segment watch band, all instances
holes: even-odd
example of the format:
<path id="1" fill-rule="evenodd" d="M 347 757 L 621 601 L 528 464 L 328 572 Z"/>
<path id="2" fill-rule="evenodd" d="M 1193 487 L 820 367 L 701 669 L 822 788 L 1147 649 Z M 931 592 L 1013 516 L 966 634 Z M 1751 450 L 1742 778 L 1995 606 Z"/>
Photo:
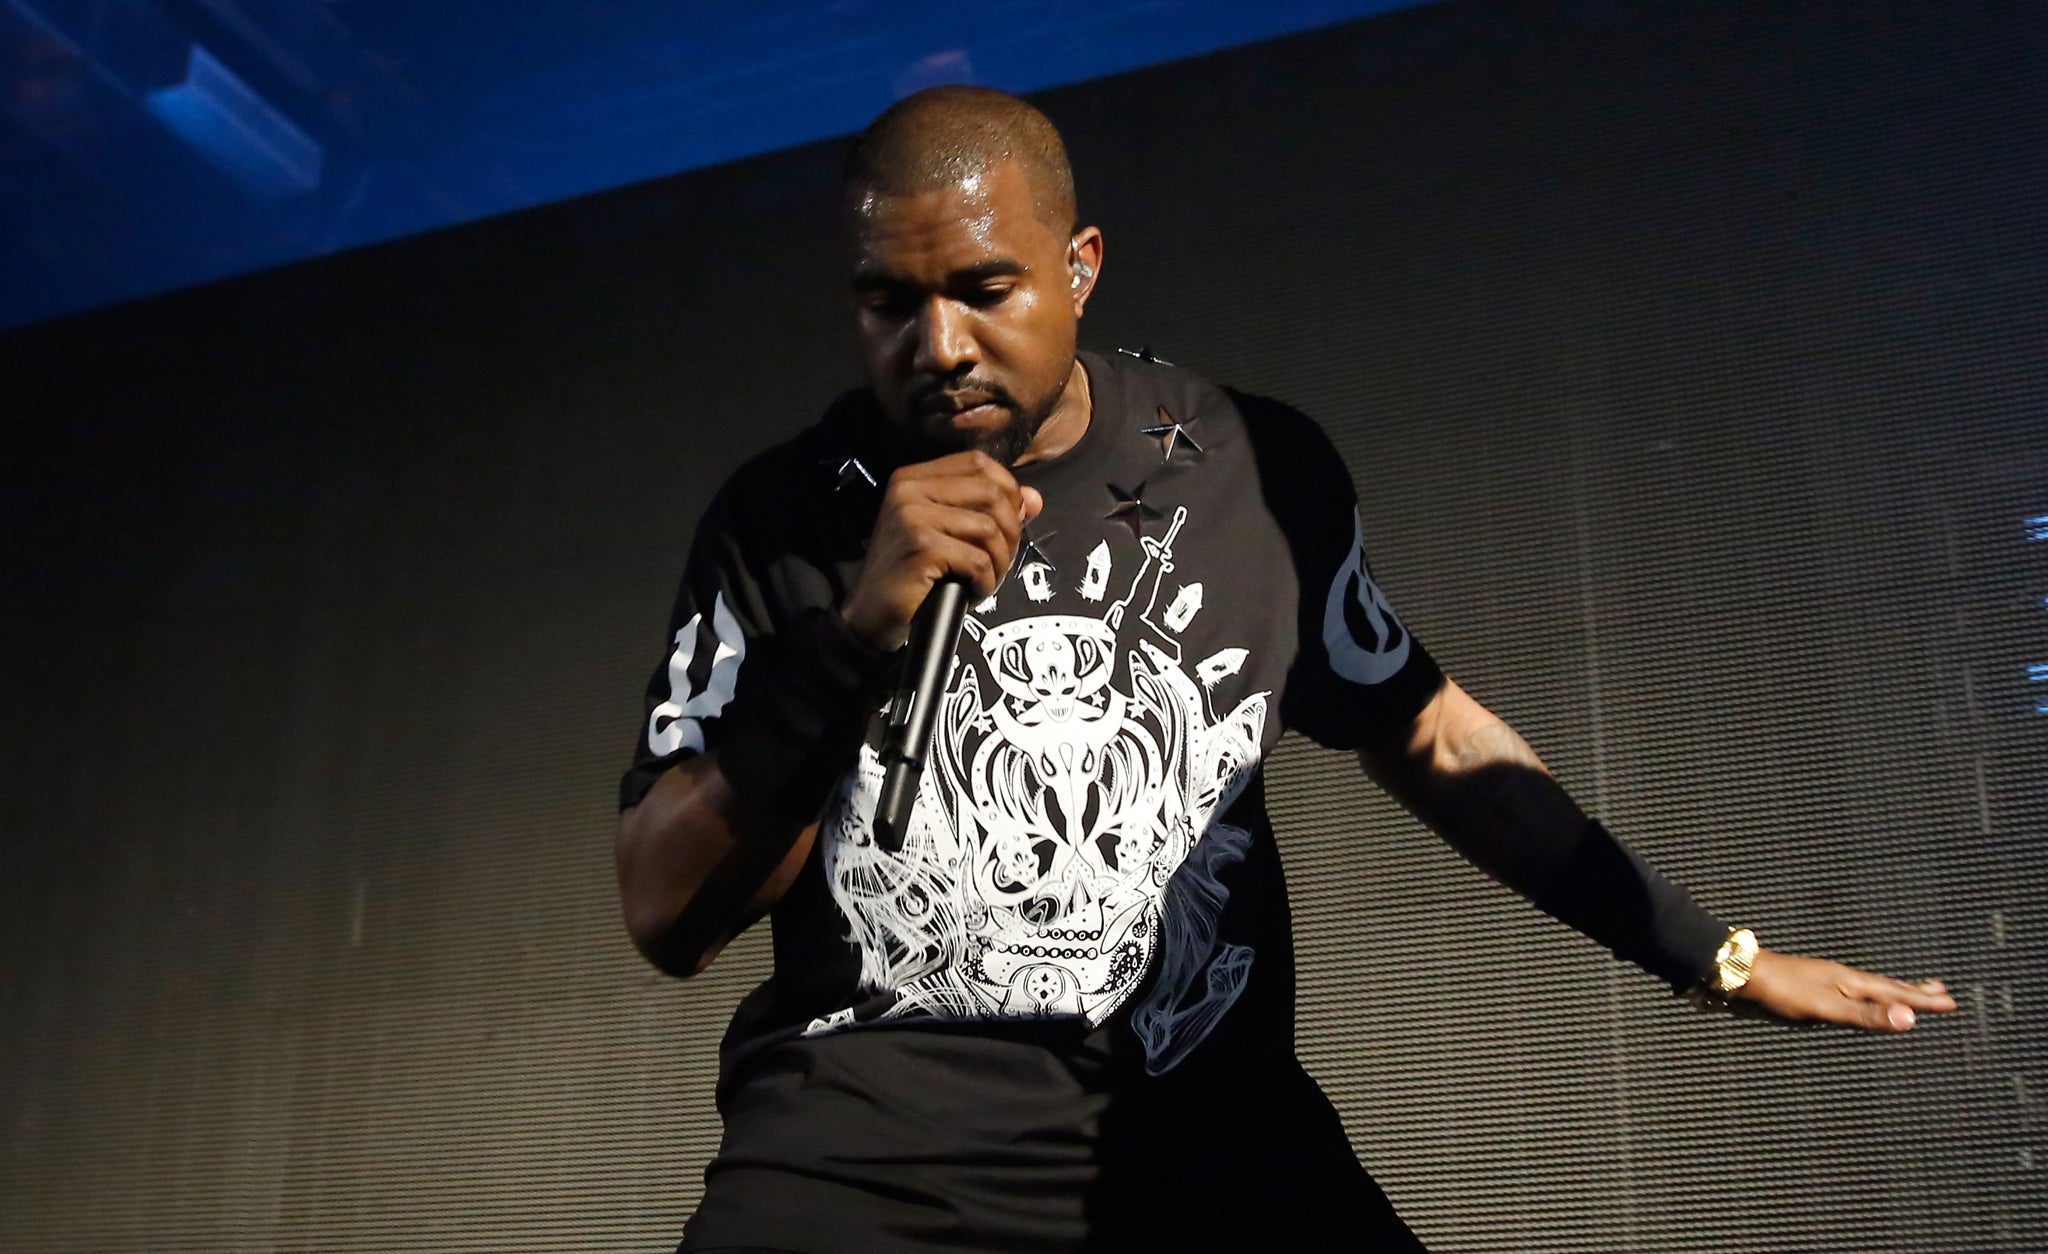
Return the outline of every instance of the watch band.
<path id="1" fill-rule="evenodd" d="M 1714 954 L 1713 967 L 1691 990 L 1691 1000 L 1705 1008 L 1726 1008 L 1732 995 L 1748 984 L 1753 974 L 1754 965 L 1760 946 L 1754 931 L 1746 927 L 1731 931 Z"/>

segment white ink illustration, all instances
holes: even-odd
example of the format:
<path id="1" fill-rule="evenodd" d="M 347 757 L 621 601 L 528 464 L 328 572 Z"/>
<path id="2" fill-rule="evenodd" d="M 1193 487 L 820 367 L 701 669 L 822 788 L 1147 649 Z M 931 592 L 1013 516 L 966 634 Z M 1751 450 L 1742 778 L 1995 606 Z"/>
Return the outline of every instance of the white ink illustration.
<path id="1" fill-rule="evenodd" d="M 1201 662 L 1197 668 L 1197 673 L 1205 689 L 1213 689 L 1217 683 L 1239 672 L 1248 656 L 1248 650 L 1233 647 L 1220 650 Z"/>
<path id="2" fill-rule="evenodd" d="M 1052 568 L 1043 563 L 1031 563 L 1023 568 L 1020 575 L 1029 597 L 1032 601 L 1041 603 L 1050 600 L 1055 593 L 1051 581 Z"/>
<path id="3" fill-rule="evenodd" d="M 1159 975 L 1131 1019 L 1154 1071 L 1167 1070 L 1204 1037 L 1241 992 L 1251 970 L 1251 951 L 1217 939 L 1227 892 L 1222 875 L 1245 858 L 1251 834 L 1220 820 L 1258 767 L 1270 693 L 1248 694 L 1220 718 L 1212 713 L 1209 690 L 1245 664 L 1241 647 L 1218 651 L 1191 677 L 1175 637 L 1201 609 L 1200 584 L 1186 584 L 1159 618 L 1153 614 L 1187 511 L 1181 507 L 1164 538 L 1141 537 L 1145 557 L 1125 596 L 1101 614 L 1044 613 L 986 627 L 970 618 L 960 666 L 938 712 L 932 755 L 902 849 L 891 853 L 873 842 L 870 823 L 883 775 L 878 758 L 866 747 L 826 817 L 821 838 L 824 871 L 861 956 L 863 989 L 894 996 L 881 1018 L 1065 1015 L 1100 1024 L 1129 999 L 1155 964 Z M 1112 565 L 1105 543 L 1092 553 L 1078 593 L 1086 601 L 1102 601 Z M 844 1013 L 811 1023 L 813 1034 L 849 1026 Z M 1142 600 L 1144 608 L 1120 645 L 1124 611 Z M 1031 603 L 1047 600 L 1026 583 Z"/>
<path id="4" fill-rule="evenodd" d="M 1077 590 L 1084 599 L 1093 602 L 1099 602 L 1105 595 L 1111 562 L 1107 541 L 1099 541 L 1089 555 L 1082 581 Z"/>

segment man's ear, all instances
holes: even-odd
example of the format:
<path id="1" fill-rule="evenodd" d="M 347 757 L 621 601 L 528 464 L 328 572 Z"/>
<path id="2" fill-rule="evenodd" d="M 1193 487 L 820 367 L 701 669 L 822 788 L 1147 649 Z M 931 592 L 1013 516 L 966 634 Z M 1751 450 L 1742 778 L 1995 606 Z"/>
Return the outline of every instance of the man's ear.
<path id="1" fill-rule="evenodd" d="M 1088 226 L 1077 231 L 1070 242 L 1068 253 L 1073 310 L 1076 317 L 1082 316 L 1087 301 L 1100 277 L 1103 258 L 1103 236 L 1099 228 Z"/>

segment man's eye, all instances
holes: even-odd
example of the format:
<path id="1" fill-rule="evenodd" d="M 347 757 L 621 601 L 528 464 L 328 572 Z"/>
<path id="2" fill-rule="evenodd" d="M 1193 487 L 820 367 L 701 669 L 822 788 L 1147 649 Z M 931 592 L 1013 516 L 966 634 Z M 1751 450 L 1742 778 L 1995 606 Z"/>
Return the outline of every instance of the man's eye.
<path id="1" fill-rule="evenodd" d="M 965 302 L 979 308 L 987 308 L 1002 303 L 1014 289 L 1010 284 L 997 287 L 978 288 L 966 293 Z"/>
<path id="2" fill-rule="evenodd" d="M 868 313 L 883 318 L 897 320 L 908 317 L 917 310 L 918 300 L 905 293 L 878 292 L 869 294 L 864 300 L 864 307 Z"/>

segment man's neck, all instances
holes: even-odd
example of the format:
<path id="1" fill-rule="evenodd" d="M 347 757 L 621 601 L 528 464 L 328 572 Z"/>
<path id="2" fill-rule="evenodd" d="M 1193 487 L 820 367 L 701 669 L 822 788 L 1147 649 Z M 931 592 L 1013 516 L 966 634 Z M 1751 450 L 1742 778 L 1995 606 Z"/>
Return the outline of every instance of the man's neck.
<path id="1" fill-rule="evenodd" d="M 1019 466 L 1058 457 L 1073 448 L 1084 436 L 1092 419 L 1092 391 L 1088 374 L 1077 357 L 1073 364 L 1068 382 L 1052 413 L 1040 427 L 1031 444 L 1015 464 Z"/>

